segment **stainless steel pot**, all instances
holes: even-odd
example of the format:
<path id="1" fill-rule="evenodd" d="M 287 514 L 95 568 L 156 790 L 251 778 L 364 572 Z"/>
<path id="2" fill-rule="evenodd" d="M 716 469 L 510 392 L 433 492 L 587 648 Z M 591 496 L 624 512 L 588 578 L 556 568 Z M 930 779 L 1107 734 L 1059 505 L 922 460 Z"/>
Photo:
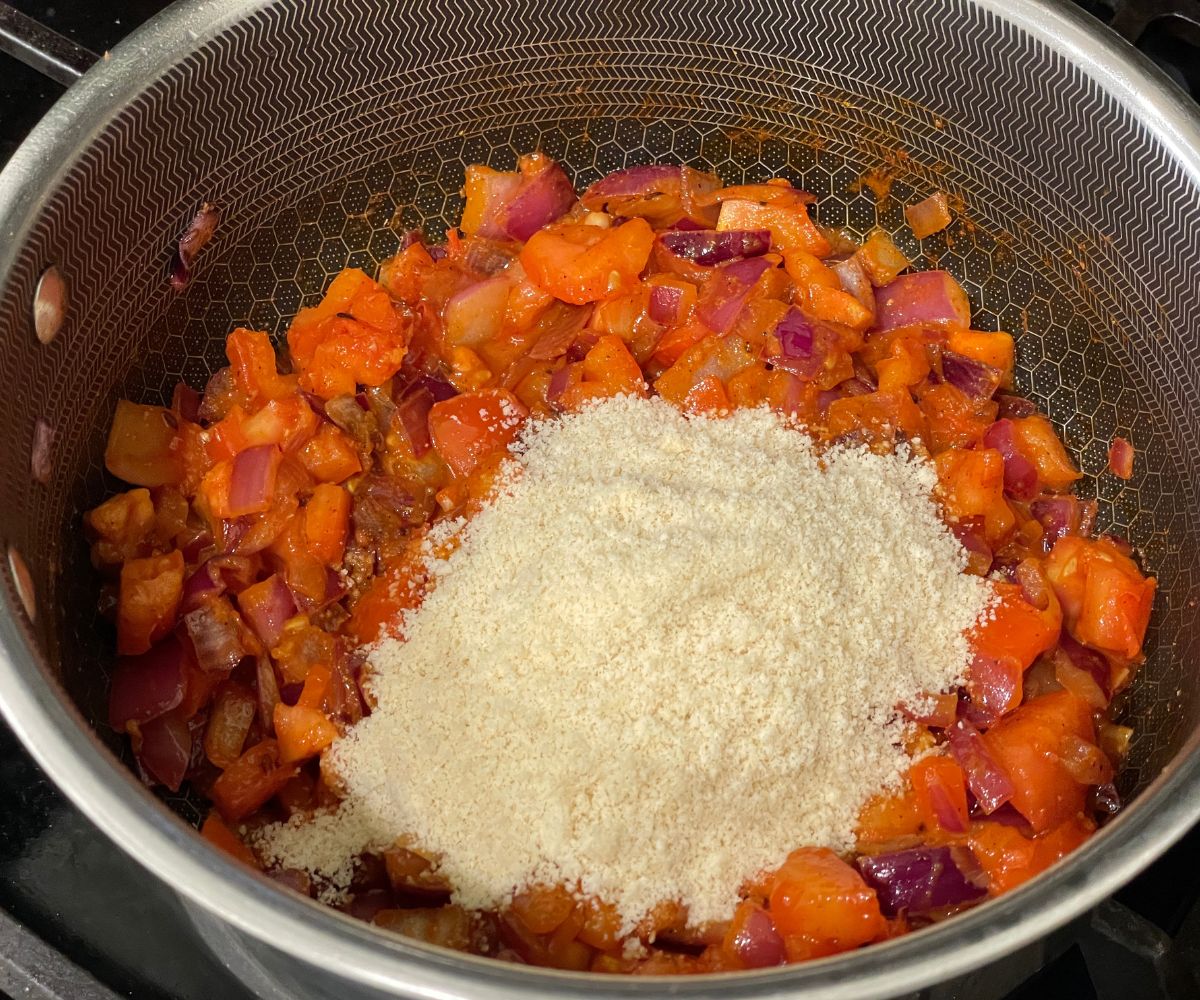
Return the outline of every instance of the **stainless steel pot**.
<path id="1" fill-rule="evenodd" d="M 0 434 L 0 536 L 10 555 L 0 619 L 0 708 L 44 769 L 99 827 L 186 898 L 211 941 L 238 952 L 241 972 L 263 992 L 315 997 L 641 995 L 878 997 L 914 989 L 981 965 L 1057 927 L 1115 889 L 1158 855 L 1200 815 L 1199 733 L 1200 461 L 1200 130 L 1193 109 L 1139 55 L 1068 9 L 1034 0 L 846 0 L 572 4 L 342 0 L 225 0 L 178 4 L 138 32 L 74 84 L 0 175 L 0 384 L 9 400 Z M 1128 485 L 1101 474 L 1084 486 L 1099 496 L 1102 525 L 1130 535 L 1161 580 L 1148 660 L 1124 713 L 1139 732 L 1122 783 L 1129 807 L 1085 847 L 1033 884 L 942 925 L 853 954 L 765 973 L 659 982 L 560 974 L 490 963 L 401 941 L 287 893 L 211 851 L 194 833 L 192 803 L 152 797 L 121 762 L 119 740 L 89 721 L 101 718 L 110 644 L 94 616 L 95 588 L 80 538 L 79 513 L 109 489 L 99 457 L 115 397 L 160 398 L 180 376 L 198 385 L 220 358 L 224 334 L 237 323 L 275 330 L 345 264 L 375 265 L 397 248 L 397 230 L 418 222 L 436 229 L 456 218 L 464 163 L 504 164 L 536 146 L 563 160 L 582 184 L 623 165 L 668 157 L 718 170 L 728 182 L 784 171 L 819 196 L 819 219 L 861 235 L 877 221 L 903 239 L 900 206 L 938 187 L 961 199 L 971 223 L 907 249 L 924 265 L 936 260 L 966 284 L 979 323 L 1019 333 L 1019 386 L 1047 407 L 1092 474 L 1100 473 L 1109 436 L 1121 431 L 1138 445 L 1138 475 Z M 224 221 L 186 295 L 171 293 L 164 276 L 173 241 L 201 200 L 220 203 Z M 880 202 L 855 179 L 887 163 L 892 193 Z M 31 477 L 31 448 L 53 430 L 49 476 Z M 35 330 L 34 299 L 41 287 L 43 312 Z"/>

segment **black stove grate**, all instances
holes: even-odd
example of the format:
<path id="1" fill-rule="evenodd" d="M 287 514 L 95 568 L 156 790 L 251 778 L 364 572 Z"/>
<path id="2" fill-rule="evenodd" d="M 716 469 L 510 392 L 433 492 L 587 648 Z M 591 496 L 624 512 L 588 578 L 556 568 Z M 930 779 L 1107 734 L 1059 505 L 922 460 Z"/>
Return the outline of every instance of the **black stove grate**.
<path id="1" fill-rule="evenodd" d="M 106 840 L 55 790 L 9 732 L 0 723 L 0 1000 L 114 1000 L 118 995 L 139 1000 L 250 1000 L 251 995 L 197 939 L 177 899 Z M 1200 868 L 1192 862 L 1200 851 L 1199 827 L 1146 872 L 1090 914 L 1042 942 L 990 968 L 927 991 L 910 1000 L 969 1000 L 1007 988 L 1006 1000 L 1042 1000 L 1048 996 L 1086 1000 L 1188 1000 L 1200 996 Z M 1200 103 L 1200 0 L 1076 0 L 1077 5 L 1130 40 Z M 167 4 L 164 0 L 125 0 L 109 5 L 80 0 L 13 0 L 14 6 L 100 53 Z M 8 158 L 30 128 L 61 93 L 61 88 L 0 54 L 0 165 Z"/>

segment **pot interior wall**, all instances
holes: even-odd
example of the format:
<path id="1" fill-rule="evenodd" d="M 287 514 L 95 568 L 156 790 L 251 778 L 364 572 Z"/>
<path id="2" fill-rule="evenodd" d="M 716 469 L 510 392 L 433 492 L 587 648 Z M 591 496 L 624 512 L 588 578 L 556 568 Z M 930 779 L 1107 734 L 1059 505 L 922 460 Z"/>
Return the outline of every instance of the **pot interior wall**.
<path id="1" fill-rule="evenodd" d="M 36 627 L 46 662 L 88 719 L 101 720 L 113 637 L 94 610 L 98 585 L 81 540 L 80 513 L 118 486 L 101 469 L 105 430 L 117 397 L 161 401 L 180 378 L 198 388 L 223 359 L 224 334 L 239 324 L 282 333 L 295 310 L 316 300 L 330 277 L 347 265 L 373 270 L 414 226 L 438 235 L 458 218 L 463 168 L 474 161 L 509 169 L 519 153 L 539 149 L 564 162 L 580 188 L 614 168 L 665 159 L 717 171 L 727 183 L 783 175 L 818 195 L 818 220 L 861 239 L 875 224 L 889 230 L 919 267 L 946 267 L 966 286 L 977 325 L 1018 335 L 1018 389 L 1048 409 L 1088 474 L 1079 492 L 1099 498 L 1101 528 L 1129 536 L 1161 583 L 1147 662 L 1123 712 L 1137 733 L 1121 787 L 1135 794 L 1178 754 L 1200 718 L 1200 685 L 1195 685 L 1200 393 L 1195 347 L 1200 288 L 1186 278 L 1200 266 L 1200 210 L 1195 191 L 1136 121 L 1059 56 L 1037 47 L 993 16 L 964 3 L 688 3 L 657 11 L 630 0 L 553 16 L 525 1 L 474 16 L 453 5 L 285 0 L 262 8 L 203 44 L 99 129 L 94 142 L 45 200 L 0 297 L 0 350 L 13 413 L 0 432 L 0 537 L 17 548 L 31 567 L 40 611 Z M 222 222 L 186 294 L 173 294 L 164 278 L 173 241 L 204 199 L 222 207 Z M 47 347 L 34 339 L 29 304 L 38 274 L 52 261 L 62 267 L 73 295 L 67 328 Z M 960 209 L 950 230 L 918 244 L 903 225 L 902 206 L 939 188 Z M 45 487 L 29 477 L 31 440 L 39 417 L 54 427 L 54 475 Z M 1101 473 L 1114 432 L 1137 445 L 1136 476 L 1127 484 Z M 181 797 L 171 803 L 195 819 L 195 810 Z"/>

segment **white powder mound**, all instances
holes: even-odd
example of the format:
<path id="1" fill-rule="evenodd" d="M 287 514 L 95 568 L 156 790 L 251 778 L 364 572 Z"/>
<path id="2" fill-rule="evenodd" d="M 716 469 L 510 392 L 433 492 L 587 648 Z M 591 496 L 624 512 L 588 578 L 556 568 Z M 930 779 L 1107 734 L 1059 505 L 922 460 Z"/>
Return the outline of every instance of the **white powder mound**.
<path id="1" fill-rule="evenodd" d="M 531 882 L 574 884 L 617 905 L 627 930 L 658 901 L 678 898 L 696 923 L 730 917 L 740 884 L 804 844 L 849 849 L 857 813 L 869 796 L 896 783 L 908 764 L 896 705 L 956 684 L 968 663 L 967 630 L 989 603 L 989 584 L 961 572 L 966 556 L 936 514 L 933 467 L 908 455 L 880 456 L 859 448 L 837 448 L 818 457 L 807 437 L 767 410 L 739 411 L 724 419 L 686 418 L 661 400 L 624 397 L 528 429 L 496 501 L 458 529 L 461 545 L 446 559 L 429 561 L 436 588 L 403 625 L 408 641 L 385 640 L 369 656 L 376 710 L 329 751 L 347 795 L 339 811 L 313 822 L 267 828 L 258 845 L 268 858 L 345 884 L 348 856 L 407 837 L 440 857 L 458 903 L 491 909 Z"/>

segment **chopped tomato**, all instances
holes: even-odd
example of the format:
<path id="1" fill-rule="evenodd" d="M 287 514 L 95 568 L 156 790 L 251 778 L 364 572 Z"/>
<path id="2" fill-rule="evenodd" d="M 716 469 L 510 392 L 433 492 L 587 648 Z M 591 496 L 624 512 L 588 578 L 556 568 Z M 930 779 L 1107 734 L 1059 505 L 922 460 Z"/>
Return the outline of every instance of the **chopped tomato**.
<path id="1" fill-rule="evenodd" d="M 931 755 L 923 758 L 911 767 L 909 775 L 919 813 L 926 828 L 930 830 L 941 830 L 951 833 L 966 832 L 969 821 L 965 777 L 961 768 L 951 757 L 940 755 Z"/>
<path id="2" fill-rule="evenodd" d="M 304 446 L 300 454 L 300 460 L 307 471 L 320 482 L 340 483 L 362 470 L 362 465 L 354 446 L 345 433 L 332 424 L 326 422 Z"/>
<path id="3" fill-rule="evenodd" d="M 1022 671 L 1028 668 L 1040 654 L 1054 647 L 1057 642 L 1062 622 L 1062 614 L 1057 600 L 1052 600 L 1047 610 L 1041 611 L 1025 600 L 1020 587 L 1014 584 L 996 583 L 993 588 L 996 599 L 982 619 L 971 631 L 969 636 L 973 651 L 980 655 L 996 659 L 1010 657 L 1018 663 Z"/>
<path id="4" fill-rule="evenodd" d="M 506 448 L 515 440 L 529 411 L 512 392 L 501 389 L 487 389 L 461 394 L 435 404 L 429 412 L 428 425 L 434 448 L 455 474 L 462 479 L 468 476 L 482 460 L 491 454 Z"/>
<path id="5" fill-rule="evenodd" d="M 1067 488 L 1082 476 L 1075 467 L 1053 427 L 1043 415 L 1033 415 L 1012 421 L 1014 437 L 1019 451 L 1035 464 L 1037 469 L 1039 482 L 1051 490 L 1062 490 Z"/>
<path id="6" fill-rule="evenodd" d="M 951 351 L 999 370 L 1002 375 L 1001 385 L 1010 386 L 1012 382 L 1015 360 L 1015 345 L 1011 335 L 1002 331 L 988 332 L 972 330 L 953 329 L 948 332 L 946 346 Z"/>
<path id="7" fill-rule="evenodd" d="M 295 766 L 281 763 L 278 743 L 273 739 L 267 739 L 250 748 L 217 778 L 211 787 L 210 796 L 226 822 L 234 822 L 243 819 L 275 795 L 296 773 Z"/>
<path id="8" fill-rule="evenodd" d="M 1152 610 L 1156 579 L 1144 577 L 1134 561 L 1108 538 L 1088 539 L 1067 535 L 1056 542 L 1045 564 L 1046 574 L 1062 607 L 1067 627 L 1081 643 L 1130 660 L 1139 654 Z"/>
<path id="9" fill-rule="evenodd" d="M 573 223 L 561 223 L 535 233 L 526 243 L 520 254 L 521 263 L 530 279 L 543 290 L 563 301 L 578 304 L 598 301 L 631 289 L 645 266 L 654 242 L 654 232 L 644 219 L 634 218 L 610 230 Z"/>
<path id="10" fill-rule="evenodd" d="M 1015 525 L 1015 517 L 1004 497 L 1004 461 L 1001 453 L 994 449 L 966 450 L 954 447 L 936 455 L 935 462 L 941 498 L 947 513 L 956 520 L 978 516 L 983 518 L 986 538 L 994 547 L 1008 536 Z"/>
<path id="11" fill-rule="evenodd" d="M 1029 822 L 1035 832 L 1044 832 L 1072 818 L 1084 809 L 1086 788 L 1072 777 L 1062 759 L 1073 738 L 1094 744 L 1095 737 L 1089 705 L 1068 691 L 1057 691 L 1029 700 L 982 735 L 984 741 L 1000 768 L 1008 774 L 1014 787 L 1011 803 Z"/>
<path id="12" fill-rule="evenodd" d="M 920 832 L 923 824 L 921 808 L 911 784 L 906 786 L 903 792 L 876 796 L 865 805 L 859 815 L 856 831 L 856 838 L 860 851 L 867 846 L 877 847 L 912 837 Z"/>
<path id="13" fill-rule="evenodd" d="M 276 353 L 268 335 L 264 332 L 238 328 L 229 335 L 226 342 L 226 352 L 236 388 L 245 399 L 273 400 L 293 392 L 293 387 L 285 377 L 279 375 L 276 368 Z"/>
<path id="14" fill-rule="evenodd" d="M 702 377 L 688 393 L 684 401 L 684 409 L 690 413 L 701 413 L 714 414 L 727 411 L 732 407 L 729 395 L 720 379 L 713 375 L 707 375 Z"/>
<path id="15" fill-rule="evenodd" d="M 404 359 L 411 333 L 386 291 L 360 270 L 349 268 L 338 274 L 319 306 L 301 310 L 289 328 L 287 339 L 292 358 L 297 367 L 300 387 L 327 400 L 339 395 L 354 393 L 358 384 L 377 386 L 396 373 Z"/>
<path id="16" fill-rule="evenodd" d="M 773 878 L 769 901 L 769 911 L 777 929 L 784 938 L 790 960 L 814 958 L 852 949 L 882 936 L 886 928 L 874 890 L 868 887 L 856 870 L 826 848 L 803 848 L 792 853 Z"/>
<path id="17" fill-rule="evenodd" d="M 355 603 L 344 631 L 356 644 L 365 645 L 376 641 L 383 636 L 397 634 L 398 616 L 403 611 L 418 607 L 421 603 L 424 583 L 419 563 L 413 559 L 400 558 L 389 562 L 374 578 Z"/>
<path id="18" fill-rule="evenodd" d="M 560 397 L 562 408 L 568 411 L 576 411 L 589 401 L 623 395 L 645 395 L 646 385 L 641 369 L 621 338 L 611 335 L 603 335 L 583 359 L 580 380 L 569 384 Z"/>
<path id="19" fill-rule="evenodd" d="M 181 470 L 175 446 L 177 435 L 178 420 L 167 408 L 141 405 L 124 400 L 118 400 L 105 452 L 105 467 L 116 477 L 134 485 L 150 487 L 179 483 Z"/>
<path id="20" fill-rule="evenodd" d="M 260 868 L 258 860 L 250 849 L 225 823 L 216 811 L 210 811 L 201 828 L 201 836 L 216 847 L 245 864 L 255 868 Z"/>
<path id="21" fill-rule="evenodd" d="M 323 483 L 315 487 L 306 507 L 304 520 L 306 543 L 311 554 L 329 566 L 334 566 L 340 563 L 345 549 L 350 518 L 351 500 L 349 493 L 339 485 Z"/>
<path id="22" fill-rule="evenodd" d="M 122 655 L 135 655 L 147 652 L 156 641 L 166 635 L 174 626 L 177 609 L 182 595 L 184 567 L 182 552 L 175 550 L 165 555 L 128 560 L 121 569 L 117 616 L 117 651 Z"/>

